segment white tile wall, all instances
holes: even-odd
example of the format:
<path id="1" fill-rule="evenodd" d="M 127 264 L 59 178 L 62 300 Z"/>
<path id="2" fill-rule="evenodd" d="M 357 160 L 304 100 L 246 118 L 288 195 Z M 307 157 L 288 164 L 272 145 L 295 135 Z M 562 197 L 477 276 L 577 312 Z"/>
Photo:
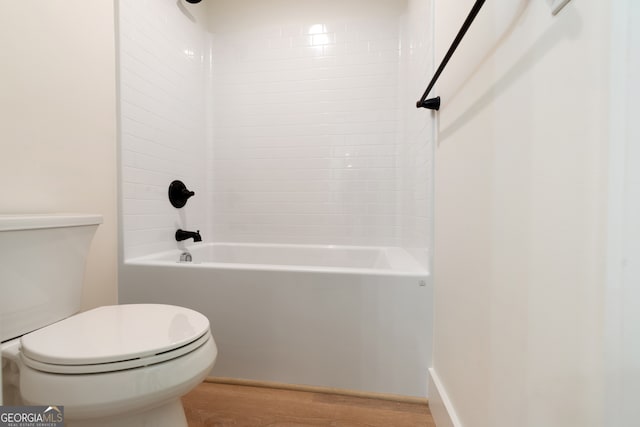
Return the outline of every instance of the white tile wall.
<path id="1" fill-rule="evenodd" d="M 177 245 L 174 238 L 175 230 L 180 227 L 192 230 L 199 229 L 206 235 L 208 231 L 207 224 L 204 151 L 205 147 L 205 132 L 204 87 L 205 79 L 206 31 L 189 10 L 172 0 L 119 0 L 119 71 L 121 134 L 122 202 L 125 257 L 131 257 L 173 248 Z M 175 179 L 182 179 L 196 194 L 183 210 L 177 210 L 171 206 L 167 198 L 168 184 Z"/>
<path id="2" fill-rule="evenodd" d="M 433 136 L 434 114 L 427 109 L 415 109 L 415 102 L 420 98 L 427 86 L 434 72 L 433 55 L 433 28 L 428 25 L 432 20 L 432 0 L 408 0 L 407 13 L 403 23 L 402 38 L 401 73 L 401 82 L 398 93 L 402 107 L 401 112 L 401 129 L 399 133 L 400 142 L 398 146 L 398 171 L 400 230 L 400 245 L 413 254 L 426 268 L 430 268 L 429 248 L 432 247 L 432 225 L 434 149 Z M 437 96 L 437 89 L 430 96 Z"/>
<path id="3" fill-rule="evenodd" d="M 430 243 L 432 146 L 431 115 L 413 108 L 431 73 L 431 33 L 424 23 L 429 22 L 430 0 L 388 1 L 361 14 L 354 0 L 351 14 L 342 14 L 335 3 L 333 13 L 304 13 L 296 0 L 283 0 L 266 9 L 247 26 L 238 16 L 248 14 L 246 2 L 215 2 L 191 6 L 171 0 L 120 0 L 120 70 L 122 150 L 122 199 L 125 257 L 132 257 L 177 247 L 173 237 L 176 228 L 200 229 L 208 241 L 274 242 L 405 246 L 427 263 L 426 250 Z M 198 194 L 180 211 L 167 203 L 167 185 L 174 179 L 182 179 Z M 212 25 L 207 30 L 202 23 L 207 12 Z"/>
<path id="4" fill-rule="evenodd" d="M 311 16 L 297 23 L 279 24 L 277 12 L 264 18 L 264 27 L 216 33 L 214 38 L 213 95 L 213 226 L 216 239 L 227 241 L 274 242 L 370 245 L 396 245 L 400 230 L 397 202 L 398 195 L 396 161 L 399 121 L 398 100 L 401 7 L 396 14 L 362 19 L 337 18 L 318 21 Z"/>

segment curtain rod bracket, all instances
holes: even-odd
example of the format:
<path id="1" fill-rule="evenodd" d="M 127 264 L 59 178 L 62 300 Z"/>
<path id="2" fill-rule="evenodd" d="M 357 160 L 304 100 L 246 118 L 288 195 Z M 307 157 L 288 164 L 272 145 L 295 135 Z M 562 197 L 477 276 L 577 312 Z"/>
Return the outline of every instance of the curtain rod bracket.
<path id="1" fill-rule="evenodd" d="M 440 107 L 440 98 L 439 96 L 437 97 L 428 99 L 423 101 L 421 100 L 416 103 L 416 107 L 419 108 L 424 108 L 438 111 Z"/>

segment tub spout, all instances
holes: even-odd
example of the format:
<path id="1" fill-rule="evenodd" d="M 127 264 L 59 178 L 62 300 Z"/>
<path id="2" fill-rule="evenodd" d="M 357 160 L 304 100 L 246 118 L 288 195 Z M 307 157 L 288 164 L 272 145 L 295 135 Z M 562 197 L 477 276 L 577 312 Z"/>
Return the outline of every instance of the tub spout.
<path id="1" fill-rule="evenodd" d="M 187 231 L 180 229 L 178 229 L 175 234 L 176 241 L 182 241 L 191 238 L 193 238 L 194 242 L 200 242 L 203 240 L 198 229 L 196 232 Z"/>

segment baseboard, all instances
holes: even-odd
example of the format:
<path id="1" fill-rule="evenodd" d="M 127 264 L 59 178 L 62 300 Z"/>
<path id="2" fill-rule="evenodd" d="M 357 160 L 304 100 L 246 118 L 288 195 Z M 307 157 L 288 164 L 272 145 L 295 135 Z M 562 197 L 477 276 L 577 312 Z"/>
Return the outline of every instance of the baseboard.
<path id="1" fill-rule="evenodd" d="M 235 385 L 254 387 L 258 387 L 287 390 L 340 395 L 346 396 L 385 400 L 389 401 L 427 405 L 429 402 L 426 398 L 380 393 L 315 386 L 282 383 L 222 377 L 206 377 L 205 382 L 211 383 Z"/>
<path id="2" fill-rule="evenodd" d="M 434 369 L 430 367 L 429 372 L 429 404 L 430 410 L 437 427 L 463 427 L 456 414 L 452 404 L 441 382 Z"/>

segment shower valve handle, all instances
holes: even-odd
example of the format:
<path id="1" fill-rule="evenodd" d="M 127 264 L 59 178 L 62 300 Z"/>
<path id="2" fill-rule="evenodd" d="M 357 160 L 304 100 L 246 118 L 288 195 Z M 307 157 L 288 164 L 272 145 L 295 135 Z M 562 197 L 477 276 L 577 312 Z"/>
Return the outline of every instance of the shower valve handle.
<path id="1" fill-rule="evenodd" d="M 182 208 L 187 202 L 189 198 L 195 195 L 195 192 L 188 190 L 183 182 L 178 180 L 174 180 L 169 186 L 168 195 L 169 195 L 169 199 L 172 205 L 177 208 Z"/>

